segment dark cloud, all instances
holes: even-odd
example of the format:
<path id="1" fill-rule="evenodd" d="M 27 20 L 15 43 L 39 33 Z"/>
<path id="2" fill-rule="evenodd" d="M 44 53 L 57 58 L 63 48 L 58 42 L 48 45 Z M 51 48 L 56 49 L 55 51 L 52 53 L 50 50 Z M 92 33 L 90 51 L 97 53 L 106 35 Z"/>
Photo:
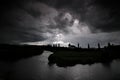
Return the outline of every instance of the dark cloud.
<path id="1" fill-rule="evenodd" d="M 46 39 L 42 34 L 42 30 L 38 28 L 36 28 L 40 25 L 34 26 L 36 25 L 36 21 L 35 17 L 39 16 L 41 15 L 39 11 L 34 10 L 34 12 L 31 8 L 31 10 L 27 10 L 25 9 L 25 5 L 26 1 L 23 0 L 19 2 L 19 1 L 14 0 L 12 1 L 2 1 L 1 4 L 0 9 L 1 7 L 0 23 L 1 24 L 0 27 L 0 42 L 2 43 L 17 42 L 21 42 L 34 41 L 38 41 L 38 40 L 40 41 Z"/>
<path id="2" fill-rule="evenodd" d="M 119 31 L 120 29 L 119 24 L 120 26 L 120 13 L 119 8 L 120 10 L 119 5 L 118 3 L 120 2 L 115 1 L 111 0 L 113 1 L 109 0 L 110 1 L 106 0 L 106 1 L 101 0 L 97 0 L 99 1 L 95 0 L 97 1 L 95 2 L 92 9 L 90 10 L 88 10 L 88 14 L 86 18 L 87 19 L 89 24 L 91 24 L 91 26 L 92 26 L 103 31 L 107 32 L 108 30 L 108 32 L 115 31 Z"/>
<path id="3" fill-rule="evenodd" d="M 111 0 L 107 1 L 109 0 L 18 0 L 5 0 L 0 2 L 0 37 L 0 42 L 24 42 L 39 41 L 43 41 L 49 38 L 53 38 L 54 37 L 56 33 L 62 33 L 66 35 L 72 32 L 69 28 L 73 26 L 74 22 L 75 19 L 79 19 L 79 26 L 76 27 L 81 27 L 80 24 L 85 24 L 91 31 L 92 32 L 96 33 L 99 32 L 111 32 L 120 31 L 120 19 L 119 2 Z M 75 29 L 79 29 L 81 28 L 77 28 Z"/>
<path id="4" fill-rule="evenodd" d="M 55 7 L 56 8 L 60 9 L 62 8 L 66 8 L 73 11 L 74 13 L 75 11 L 77 15 L 80 16 L 80 20 L 84 22 L 86 22 L 86 24 L 88 24 L 93 32 L 96 32 L 95 29 L 98 29 L 105 32 L 119 31 L 120 29 L 119 24 L 120 26 L 120 12 L 119 1 L 111 0 L 54 0 L 54 5 L 53 3 L 52 5 L 53 1 L 51 0 L 46 0 L 42 1 L 50 5 Z"/>
<path id="5" fill-rule="evenodd" d="M 1 25 L 0 28 L 0 42 L 6 42 L 4 43 L 15 42 L 26 42 L 37 41 L 41 41 L 45 40 L 50 37 L 54 36 L 56 33 L 61 32 L 65 32 L 66 34 L 67 30 L 66 27 L 70 25 L 67 24 L 69 24 L 68 20 L 64 19 L 62 19 L 64 16 L 64 14 L 60 13 L 55 9 L 45 4 L 40 2 L 40 1 L 35 0 L 31 0 L 25 1 L 26 0 L 19 1 L 15 1 L 13 0 L 12 2 L 8 1 L 4 1 L 0 4 L 4 4 L 2 5 L 1 6 L 2 14 L 0 16 L 1 17 L 0 20 Z M 55 31 L 57 30 L 58 32 Z"/>

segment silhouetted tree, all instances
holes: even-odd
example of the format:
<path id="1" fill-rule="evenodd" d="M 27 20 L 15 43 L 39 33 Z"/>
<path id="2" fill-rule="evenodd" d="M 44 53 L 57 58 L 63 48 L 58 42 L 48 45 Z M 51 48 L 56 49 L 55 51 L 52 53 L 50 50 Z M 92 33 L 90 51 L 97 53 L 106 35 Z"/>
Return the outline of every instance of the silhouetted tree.
<path id="1" fill-rule="evenodd" d="M 58 44 L 58 47 L 60 47 L 60 44 Z"/>
<path id="2" fill-rule="evenodd" d="M 112 46 L 111 45 L 110 41 L 108 44 L 108 47 Z"/>
<path id="3" fill-rule="evenodd" d="M 101 47 L 99 42 L 98 45 L 98 49 L 102 48 Z"/>
<path id="4" fill-rule="evenodd" d="M 88 43 L 88 49 L 90 49 L 90 45 Z"/>
<path id="5" fill-rule="evenodd" d="M 76 48 L 76 46 L 74 45 L 68 44 L 69 48 Z"/>
<path id="6" fill-rule="evenodd" d="M 114 46 L 114 44 L 111 45 Z"/>
<path id="7" fill-rule="evenodd" d="M 72 45 L 69 43 L 68 46 L 69 47 Z"/>
<path id="8" fill-rule="evenodd" d="M 53 44 L 53 47 L 57 47 L 57 44 Z"/>
<path id="9" fill-rule="evenodd" d="M 78 49 L 80 47 L 78 42 Z"/>

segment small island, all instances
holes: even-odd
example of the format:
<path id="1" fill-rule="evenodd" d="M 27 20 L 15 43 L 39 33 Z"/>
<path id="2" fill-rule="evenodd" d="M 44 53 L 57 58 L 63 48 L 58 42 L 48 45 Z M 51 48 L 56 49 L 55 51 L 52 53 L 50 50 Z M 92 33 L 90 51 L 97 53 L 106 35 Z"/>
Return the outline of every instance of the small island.
<path id="1" fill-rule="evenodd" d="M 49 59 L 49 64 L 53 64 L 55 63 L 59 66 L 72 66 L 76 64 L 86 64 L 101 63 L 109 63 L 113 60 L 115 59 L 119 59 L 120 57 L 120 45 L 112 45 L 109 43 L 108 42 L 108 46 L 106 46 L 102 48 L 101 49 L 99 42 L 98 44 L 98 48 L 90 48 L 90 46 L 88 43 L 88 48 L 80 48 L 79 46 L 77 47 L 68 45 L 70 46 L 67 48 L 63 47 L 59 48 L 61 47 L 54 47 L 53 51 L 52 49 L 51 49 L 53 52 L 54 53 L 50 55 L 48 59 Z"/>

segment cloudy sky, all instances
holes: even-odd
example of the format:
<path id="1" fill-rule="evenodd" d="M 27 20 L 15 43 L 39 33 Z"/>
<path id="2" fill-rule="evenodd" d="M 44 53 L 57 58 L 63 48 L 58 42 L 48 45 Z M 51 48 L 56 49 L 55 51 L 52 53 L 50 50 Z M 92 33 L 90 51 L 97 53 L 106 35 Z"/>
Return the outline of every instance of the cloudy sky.
<path id="1" fill-rule="evenodd" d="M 65 45 L 69 43 L 75 44 L 79 43 L 83 47 L 87 46 L 88 42 L 91 46 L 96 46 L 98 42 L 102 45 L 106 45 L 109 42 L 116 44 L 120 44 L 120 11 L 119 4 L 120 3 L 115 0 L 18 0 L 8 0 L 10 1 L 5 0 L 0 2 L 0 43 L 22 43 L 41 44 L 58 43 L 65 44 Z"/>

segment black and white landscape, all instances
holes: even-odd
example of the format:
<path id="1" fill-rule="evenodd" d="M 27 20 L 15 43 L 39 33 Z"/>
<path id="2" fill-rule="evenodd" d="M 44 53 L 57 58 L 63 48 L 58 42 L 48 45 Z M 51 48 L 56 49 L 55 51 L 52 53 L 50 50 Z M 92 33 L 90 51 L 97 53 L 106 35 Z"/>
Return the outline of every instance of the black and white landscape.
<path id="1" fill-rule="evenodd" d="M 120 80 L 120 40 L 120 13 L 119 2 L 115 0 L 4 0 L 0 2 L 0 80 Z"/>

